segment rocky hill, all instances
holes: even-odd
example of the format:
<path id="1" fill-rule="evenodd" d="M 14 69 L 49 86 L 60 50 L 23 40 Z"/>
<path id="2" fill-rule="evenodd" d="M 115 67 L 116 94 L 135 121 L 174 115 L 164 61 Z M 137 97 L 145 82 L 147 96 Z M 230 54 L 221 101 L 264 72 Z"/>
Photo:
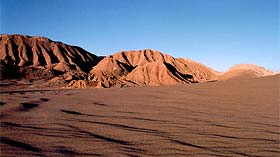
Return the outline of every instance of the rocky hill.
<path id="1" fill-rule="evenodd" d="M 23 69 L 25 67 L 33 68 L 33 70 L 41 69 L 40 73 L 45 70 L 53 70 L 59 72 L 66 72 L 72 70 L 77 70 L 87 72 L 95 65 L 99 62 L 100 58 L 92 54 L 81 48 L 76 46 L 72 46 L 65 44 L 61 42 L 56 42 L 44 37 L 34 37 L 23 35 L 0 35 L 0 57 L 2 69 L 2 77 L 7 78 L 11 77 L 5 71 L 12 69 L 14 71 L 19 68 Z M 20 77 L 20 74 L 15 73 L 12 77 L 15 78 Z M 26 72 L 22 75 L 26 75 Z M 28 71 L 29 69 L 25 69 Z"/>
<path id="2" fill-rule="evenodd" d="M 69 87 L 73 88 L 92 87 L 104 88 L 113 87 L 142 86 L 152 86 L 169 85 L 193 83 L 236 78 L 241 77 L 258 77 L 270 75 L 272 72 L 264 68 L 253 65 L 238 65 L 233 67 L 224 73 L 218 72 L 200 63 L 187 59 L 173 57 L 155 50 L 146 49 L 142 50 L 122 51 L 106 57 L 99 57 L 79 47 L 65 44 L 61 42 L 56 42 L 44 37 L 38 37 L 22 35 L 0 35 L 0 39 L 1 85 L 10 86 L 11 84 L 17 87 L 19 82 L 25 86 L 42 87 Z M 13 83 L 10 82 L 13 78 Z"/>
<path id="3" fill-rule="evenodd" d="M 95 77 L 95 81 L 101 81 L 105 87 L 116 86 L 147 86 L 170 85 L 186 83 L 193 83 L 197 82 L 208 81 L 214 79 L 216 75 L 215 71 L 201 64 L 183 59 L 178 59 L 166 54 L 161 53 L 161 52 L 148 49 L 143 50 L 133 51 L 125 51 L 114 54 L 105 58 L 89 72 Z"/>

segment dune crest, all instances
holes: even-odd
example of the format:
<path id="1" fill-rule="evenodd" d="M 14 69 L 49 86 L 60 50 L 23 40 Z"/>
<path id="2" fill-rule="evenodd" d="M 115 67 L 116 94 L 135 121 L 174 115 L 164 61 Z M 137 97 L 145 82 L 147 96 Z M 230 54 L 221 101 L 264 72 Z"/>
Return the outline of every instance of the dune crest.
<path id="1" fill-rule="evenodd" d="M 246 78 L 262 77 L 265 76 L 273 75 L 273 72 L 269 70 L 259 66 L 252 64 L 238 64 L 232 67 L 221 75 L 219 76 L 219 80 L 235 79 Z"/>

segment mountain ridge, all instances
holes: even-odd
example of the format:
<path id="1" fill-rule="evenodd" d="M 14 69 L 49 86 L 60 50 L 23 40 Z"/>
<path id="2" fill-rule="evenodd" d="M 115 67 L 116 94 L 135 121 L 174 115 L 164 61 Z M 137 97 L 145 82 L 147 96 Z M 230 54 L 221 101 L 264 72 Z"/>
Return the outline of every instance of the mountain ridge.
<path id="1" fill-rule="evenodd" d="M 1 80 L 16 79 L 33 80 L 46 80 L 38 86 L 58 86 L 78 88 L 85 87 L 106 87 L 148 86 L 173 85 L 231 79 L 244 75 L 252 77 L 260 77 L 274 74 L 272 72 L 262 67 L 245 64 L 234 66 L 227 71 L 223 73 L 216 71 L 205 65 L 189 59 L 181 58 L 175 58 L 168 54 L 165 54 L 159 51 L 149 49 L 139 50 L 121 51 L 108 56 L 97 56 L 87 51 L 80 47 L 69 45 L 59 41 L 54 41 L 46 37 L 22 35 L 17 34 L 13 35 L 2 34 L 0 37 Z"/>

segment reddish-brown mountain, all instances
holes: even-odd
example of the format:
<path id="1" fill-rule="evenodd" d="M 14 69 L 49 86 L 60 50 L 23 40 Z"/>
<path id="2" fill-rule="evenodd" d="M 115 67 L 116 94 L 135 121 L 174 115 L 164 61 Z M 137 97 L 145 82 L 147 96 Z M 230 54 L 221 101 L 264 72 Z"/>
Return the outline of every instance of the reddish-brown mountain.
<path id="1" fill-rule="evenodd" d="M 253 65 L 237 65 L 224 73 L 220 73 L 204 65 L 188 59 L 176 58 L 158 51 L 147 49 L 143 50 L 125 51 L 119 52 L 106 57 L 98 57 L 77 46 L 71 46 L 60 42 L 56 42 L 44 37 L 34 37 L 23 35 L 0 35 L 0 43 L 1 79 L 8 83 L 11 78 L 19 80 L 12 83 L 13 84 L 20 82 L 32 86 L 72 87 L 112 87 L 135 86 L 149 86 L 170 85 L 220 80 L 242 77 L 259 77 L 272 74 L 272 72 L 263 68 Z"/>
<path id="2" fill-rule="evenodd" d="M 215 71 L 201 64 L 183 59 L 178 59 L 166 54 L 161 53 L 161 52 L 148 49 L 144 50 L 132 51 L 125 51 L 114 54 L 105 58 L 97 65 L 92 69 L 90 73 L 94 76 L 94 80 L 102 82 L 104 87 L 117 86 L 148 86 L 169 85 L 207 81 L 215 79 L 216 73 Z"/>
<path id="3" fill-rule="evenodd" d="M 56 70 L 62 72 L 73 70 L 78 70 L 88 72 L 92 67 L 98 63 L 99 59 L 98 57 L 90 53 L 79 47 L 67 45 L 61 42 L 56 42 L 44 37 L 32 37 L 24 35 L 0 35 L 0 54 L 1 64 L 20 67 L 24 67 L 43 68 Z"/>

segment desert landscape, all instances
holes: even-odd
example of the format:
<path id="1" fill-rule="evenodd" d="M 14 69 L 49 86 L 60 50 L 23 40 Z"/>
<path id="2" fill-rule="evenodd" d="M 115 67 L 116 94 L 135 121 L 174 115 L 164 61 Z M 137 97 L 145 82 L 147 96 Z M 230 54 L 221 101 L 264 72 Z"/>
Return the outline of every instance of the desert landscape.
<path id="1" fill-rule="evenodd" d="M 154 50 L 149 49 L 139 50 L 134 50 L 118 52 L 108 56 L 97 56 L 77 46 L 68 45 L 61 42 L 53 41 L 45 37 L 21 35 L 16 34 L 14 35 L 0 35 L 1 81 L 1 88 L 37 88 L 56 87 L 79 88 L 90 87 L 99 88 L 122 87 L 152 86 L 186 84 L 222 80 L 241 78 L 252 78 L 273 75 L 273 72 L 263 67 L 251 64 L 239 64 L 232 67 L 224 73 L 216 71 L 202 64 L 189 59 L 181 58 L 175 58 L 170 55 Z"/>
<path id="2" fill-rule="evenodd" d="M 233 156 L 268 157 L 279 156 L 280 152 L 279 108 L 280 98 L 280 75 L 257 65 L 247 64 L 238 64 L 224 72 L 219 72 L 193 60 L 182 58 L 176 58 L 158 51 L 149 49 L 118 52 L 108 56 L 97 56 L 77 46 L 72 46 L 43 37 L 39 37 L 23 35 L 4 35 L 0 36 L 1 82 L 1 151 L 0 156 L 222 156 L 228 157 Z"/>

